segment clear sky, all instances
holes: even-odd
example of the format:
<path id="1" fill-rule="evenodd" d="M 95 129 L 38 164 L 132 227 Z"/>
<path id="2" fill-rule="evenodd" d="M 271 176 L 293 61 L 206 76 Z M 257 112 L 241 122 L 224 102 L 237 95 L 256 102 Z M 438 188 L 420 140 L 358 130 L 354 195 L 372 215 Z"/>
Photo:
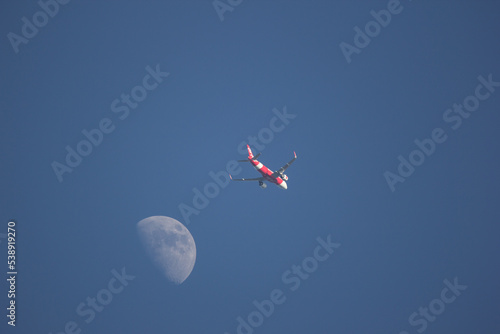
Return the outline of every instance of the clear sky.
<path id="1" fill-rule="evenodd" d="M 0 109 L 1 186 L 0 243 L 3 278 L 7 271 L 7 221 L 16 218 L 16 329 L 7 324 L 7 281 L 1 282 L 1 333 L 408 333 L 494 333 L 500 330 L 498 193 L 500 100 L 500 5 L 495 1 L 394 1 L 292 1 L 232 0 L 210 1 L 40 1 L 9 1 L 0 13 L 1 44 Z M 189 278 L 181 285 L 170 284 L 154 266 L 141 246 L 136 230 L 137 221 L 157 214 L 180 220 L 192 233 L 197 247 L 197 261 Z M 288 191 L 270 184 L 265 190 L 251 182 L 225 183 L 224 172 L 232 160 L 245 158 L 239 147 L 249 140 L 264 164 L 275 171 L 297 153 L 297 161 L 288 169 Z M 240 163 L 235 177 L 255 177 L 259 175 L 248 163 Z M 206 185 L 212 199 L 193 203 L 196 191 L 204 192 Z M 220 175 L 219 186 L 212 186 L 210 172 Z"/>

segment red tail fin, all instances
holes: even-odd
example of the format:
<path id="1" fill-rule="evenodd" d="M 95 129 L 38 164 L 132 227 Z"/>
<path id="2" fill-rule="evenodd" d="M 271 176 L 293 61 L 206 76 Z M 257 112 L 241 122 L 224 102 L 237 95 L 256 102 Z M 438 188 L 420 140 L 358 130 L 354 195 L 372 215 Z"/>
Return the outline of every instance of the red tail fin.
<path id="1" fill-rule="evenodd" d="M 252 159 L 254 158 L 253 154 L 249 145 L 247 143 L 248 156 L 249 154 L 248 159 Z"/>

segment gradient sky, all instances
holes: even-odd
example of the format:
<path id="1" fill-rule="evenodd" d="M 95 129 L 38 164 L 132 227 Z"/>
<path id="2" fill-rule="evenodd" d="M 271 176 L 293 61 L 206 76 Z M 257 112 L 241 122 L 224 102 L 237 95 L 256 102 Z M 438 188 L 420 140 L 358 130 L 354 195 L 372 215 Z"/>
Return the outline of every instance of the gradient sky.
<path id="1" fill-rule="evenodd" d="M 238 317 L 245 319 L 257 309 L 252 302 L 270 298 L 272 290 L 281 290 L 285 299 L 253 332 L 260 333 L 495 333 L 500 330 L 499 253 L 498 169 L 500 86 L 478 88 L 483 100 L 473 98 L 482 77 L 500 83 L 500 5 L 495 1 L 449 1 L 401 0 L 399 6 L 392 1 L 236 1 L 220 18 L 211 0 L 199 1 L 72 1 L 60 7 L 37 33 L 14 47 L 8 36 L 21 35 L 24 21 L 43 20 L 40 4 L 34 1 L 10 1 L 0 13 L 2 67 L 0 108 L 1 186 L 0 233 L 6 233 L 8 219 L 17 219 L 17 328 L 6 325 L 7 284 L 1 283 L 1 333 L 59 333 L 74 320 L 81 333 L 237 333 Z M 251 136 L 265 133 L 276 113 L 285 111 L 295 117 L 262 148 L 260 160 L 274 171 L 297 154 L 298 160 L 288 169 L 288 191 L 271 185 L 265 191 L 255 183 L 231 182 L 186 222 L 178 206 L 192 204 L 194 193 L 213 181 L 208 173 L 225 171 L 228 161 L 245 158 L 237 147 Z M 136 234 L 136 222 L 153 215 L 171 216 L 186 225 L 197 243 L 197 260 L 191 276 L 181 285 L 170 284 L 150 262 Z M 414 141 L 428 139 L 437 127 L 447 138 L 392 191 L 383 173 L 398 173 L 399 156 L 406 160 L 418 148 Z M 67 146 L 75 150 L 85 134 L 100 126 L 107 131 L 97 147 L 59 181 L 53 169 L 54 162 L 66 165 Z M 341 245 L 293 290 L 283 277 L 296 265 L 311 263 L 319 238 L 328 239 Z M 78 306 L 102 292 L 122 269 L 132 278 L 94 318 L 77 315 Z M 372 13 L 389 8 L 397 12 L 385 26 L 370 33 L 374 36 L 347 59 L 340 48 L 341 42 L 355 47 L 355 27 L 377 29 Z M 479 101 L 477 109 L 462 117 L 452 106 Z M 121 101 L 122 94 L 148 94 L 138 105 Z M 237 177 L 258 177 L 256 170 L 243 163 Z M 0 235 L 2 270 L 6 272 L 7 241 Z M 151 91 L 140 88 L 146 75 L 157 69 L 163 74 L 145 80 Z M 455 280 L 466 287 L 456 293 L 444 289 Z M 430 305 L 440 314 L 421 316 Z"/>

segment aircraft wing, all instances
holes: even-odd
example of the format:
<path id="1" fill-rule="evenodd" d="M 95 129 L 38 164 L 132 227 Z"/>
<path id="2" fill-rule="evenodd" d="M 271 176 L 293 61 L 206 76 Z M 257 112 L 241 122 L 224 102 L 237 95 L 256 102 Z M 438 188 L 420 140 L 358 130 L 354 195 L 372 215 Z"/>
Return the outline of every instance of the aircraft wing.
<path id="1" fill-rule="evenodd" d="M 296 159 L 297 157 L 295 151 L 294 154 L 294 158 L 278 170 L 277 173 L 280 174 L 284 172 Z"/>
<path id="2" fill-rule="evenodd" d="M 237 179 L 233 179 L 231 175 L 230 176 L 231 180 L 236 181 L 263 181 L 266 180 L 262 177 L 258 178 L 247 178 Z"/>

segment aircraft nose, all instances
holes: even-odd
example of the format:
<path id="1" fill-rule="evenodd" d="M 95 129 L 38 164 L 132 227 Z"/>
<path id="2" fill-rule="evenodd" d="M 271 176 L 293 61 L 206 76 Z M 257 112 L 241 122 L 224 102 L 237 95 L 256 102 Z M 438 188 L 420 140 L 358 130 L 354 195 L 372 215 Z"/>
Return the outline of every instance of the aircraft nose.
<path id="1" fill-rule="evenodd" d="M 279 186 L 284 189 L 286 190 L 287 189 L 287 185 L 285 181 L 283 181 Z"/>

